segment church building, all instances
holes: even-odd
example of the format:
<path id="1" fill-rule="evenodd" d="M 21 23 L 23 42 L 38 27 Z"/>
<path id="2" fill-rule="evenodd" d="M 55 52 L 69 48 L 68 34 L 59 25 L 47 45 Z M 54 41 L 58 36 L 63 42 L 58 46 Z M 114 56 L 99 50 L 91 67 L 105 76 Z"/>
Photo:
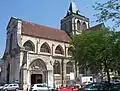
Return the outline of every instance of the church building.
<path id="1" fill-rule="evenodd" d="M 76 6 L 75 2 L 71 0 L 69 8 L 66 15 L 65 16 L 61 21 L 61 30 L 37 24 L 32 23 L 24 20 L 13 17 L 11 17 L 6 30 L 7 30 L 6 45 L 5 51 L 3 56 L 4 64 L 4 76 L 3 81 L 6 83 L 11 83 L 18 82 L 21 88 L 24 90 L 28 88 L 33 84 L 38 83 L 45 83 L 53 87 L 57 87 L 61 85 L 65 85 L 69 83 L 71 80 L 75 80 L 75 78 L 81 76 L 79 75 L 84 74 L 84 71 L 78 67 L 75 67 L 74 62 L 74 60 L 72 60 L 72 52 L 69 43 L 71 39 L 70 35 L 78 34 L 85 30 L 90 29 L 89 23 L 89 19 L 82 15 L 80 13 Z M 98 26 L 102 26 L 101 23 L 100 25 L 96 25 Z M 94 30 L 95 25 L 94 27 L 92 27 Z"/>

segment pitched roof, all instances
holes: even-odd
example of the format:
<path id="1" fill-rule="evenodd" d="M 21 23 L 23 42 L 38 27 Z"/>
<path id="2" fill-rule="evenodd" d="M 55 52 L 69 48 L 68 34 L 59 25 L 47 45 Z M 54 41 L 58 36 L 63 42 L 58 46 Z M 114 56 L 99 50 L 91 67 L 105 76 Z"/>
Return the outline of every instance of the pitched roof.
<path id="1" fill-rule="evenodd" d="M 34 24 L 30 22 L 24 21 L 22 21 L 22 28 L 21 33 L 24 35 L 32 36 L 36 37 L 49 39 L 63 42 L 69 42 L 70 41 L 70 37 L 65 33 L 65 31 L 53 28 L 45 26 L 40 25 L 38 24 Z"/>
<path id="2" fill-rule="evenodd" d="M 105 27 L 104 23 L 100 23 L 100 24 L 94 26 L 87 29 L 88 30 L 94 31 L 104 29 L 102 28 L 106 28 Z"/>

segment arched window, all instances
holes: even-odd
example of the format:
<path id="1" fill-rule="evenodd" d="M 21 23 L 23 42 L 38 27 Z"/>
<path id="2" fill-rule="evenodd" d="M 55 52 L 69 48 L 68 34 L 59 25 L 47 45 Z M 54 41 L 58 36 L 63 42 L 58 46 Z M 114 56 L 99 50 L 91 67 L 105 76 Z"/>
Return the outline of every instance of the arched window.
<path id="1" fill-rule="evenodd" d="M 64 29 L 66 32 L 66 22 L 64 25 Z"/>
<path id="2" fill-rule="evenodd" d="M 72 30 L 72 24 L 70 20 L 69 22 L 69 31 L 71 34 Z"/>
<path id="3" fill-rule="evenodd" d="M 59 61 L 55 61 L 54 64 L 54 74 L 60 74 L 60 62 Z"/>
<path id="4" fill-rule="evenodd" d="M 77 30 L 80 30 L 80 26 L 81 26 L 79 19 L 77 22 Z"/>
<path id="5" fill-rule="evenodd" d="M 85 22 L 83 22 L 83 30 L 86 30 L 87 28 L 87 26 Z"/>
<path id="6" fill-rule="evenodd" d="M 66 65 L 66 74 L 70 74 L 70 72 L 74 72 L 74 69 L 73 64 L 70 60 Z"/>
<path id="7" fill-rule="evenodd" d="M 55 53 L 58 54 L 62 54 L 63 55 L 64 54 L 63 49 L 60 45 L 58 45 L 55 50 Z"/>
<path id="8" fill-rule="evenodd" d="M 25 47 L 25 50 L 30 51 L 35 51 L 35 47 L 32 41 L 28 40 L 30 41 L 25 42 L 23 46 Z"/>
<path id="9" fill-rule="evenodd" d="M 10 54 L 12 50 L 12 45 L 13 41 L 12 43 L 13 39 L 13 35 L 11 33 L 10 40 L 9 51 Z"/>
<path id="10" fill-rule="evenodd" d="M 49 45 L 45 42 L 46 43 L 43 43 L 40 49 L 40 52 L 50 53 L 50 49 Z"/>
<path id="11" fill-rule="evenodd" d="M 71 56 L 72 56 L 72 48 L 70 48 L 72 47 L 68 48 L 68 55 Z"/>

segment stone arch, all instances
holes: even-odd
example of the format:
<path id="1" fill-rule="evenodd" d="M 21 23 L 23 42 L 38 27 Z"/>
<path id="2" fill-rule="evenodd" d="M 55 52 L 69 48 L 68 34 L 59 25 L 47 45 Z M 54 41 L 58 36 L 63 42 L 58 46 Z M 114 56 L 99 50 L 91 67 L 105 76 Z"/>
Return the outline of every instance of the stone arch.
<path id="1" fill-rule="evenodd" d="M 35 51 L 35 47 L 34 43 L 30 40 L 29 40 L 25 42 L 23 46 L 25 47 L 25 50 L 31 51 Z"/>
<path id="2" fill-rule="evenodd" d="M 69 61 L 68 63 L 67 61 L 66 68 L 66 74 L 70 74 L 70 72 L 74 72 L 74 69 L 73 62 Z"/>
<path id="3" fill-rule="evenodd" d="M 47 83 L 47 77 L 48 79 L 47 73 L 48 75 L 47 70 L 47 69 L 46 65 L 43 60 L 39 59 L 35 59 L 37 60 L 32 61 L 29 66 L 30 76 L 31 80 L 30 78 L 31 82 L 31 86 L 32 84 L 41 83 Z"/>
<path id="4" fill-rule="evenodd" d="M 45 42 L 41 45 L 40 52 L 51 53 L 51 50 L 49 44 L 46 42 Z"/>
<path id="5" fill-rule="evenodd" d="M 61 45 L 58 45 L 55 50 L 55 54 L 59 54 L 64 55 L 64 53 L 63 49 Z"/>
<path id="6" fill-rule="evenodd" d="M 87 25 L 84 21 L 82 25 L 83 26 L 83 30 L 86 30 L 87 29 Z"/>
<path id="7" fill-rule="evenodd" d="M 29 66 L 30 69 L 33 70 L 37 70 L 46 71 L 47 69 L 46 65 L 44 61 L 40 59 L 35 59 L 37 60 L 32 61 Z"/>
<path id="8" fill-rule="evenodd" d="M 77 30 L 80 30 L 81 24 L 79 20 L 77 20 Z"/>

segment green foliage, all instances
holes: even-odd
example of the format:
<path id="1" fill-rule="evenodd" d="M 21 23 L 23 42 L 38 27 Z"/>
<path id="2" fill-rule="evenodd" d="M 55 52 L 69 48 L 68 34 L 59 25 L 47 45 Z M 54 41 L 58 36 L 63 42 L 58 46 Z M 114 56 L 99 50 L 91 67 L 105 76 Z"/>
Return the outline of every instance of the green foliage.
<path id="1" fill-rule="evenodd" d="M 120 76 L 114 76 L 116 77 L 112 77 L 112 79 L 120 79 Z"/>
<path id="2" fill-rule="evenodd" d="M 103 4 L 97 3 L 96 2 L 94 6 L 93 6 L 95 10 L 96 10 L 100 13 L 95 14 L 95 17 L 96 15 L 98 19 L 95 21 L 100 22 L 107 21 L 108 20 L 112 20 L 113 21 L 115 25 L 113 26 L 118 27 L 120 26 L 120 0 L 108 0 L 107 2 Z"/>
<path id="3" fill-rule="evenodd" d="M 104 69 L 105 72 L 107 72 L 109 68 L 110 69 L 116 70 L 120 69 L 119 64 L 120 66 L 120 32 L 110 31 L 107 29 L 99 31 L 83 31 L 82 34 L 78 35 L 74 35 L 72 38 L 71 45 L 73 45 L 73 57 L 78 63 L 80 67 L 86 68 L 92 70 L 92 71 L 97 73 L 101 71 L 101 69 Z"/>

